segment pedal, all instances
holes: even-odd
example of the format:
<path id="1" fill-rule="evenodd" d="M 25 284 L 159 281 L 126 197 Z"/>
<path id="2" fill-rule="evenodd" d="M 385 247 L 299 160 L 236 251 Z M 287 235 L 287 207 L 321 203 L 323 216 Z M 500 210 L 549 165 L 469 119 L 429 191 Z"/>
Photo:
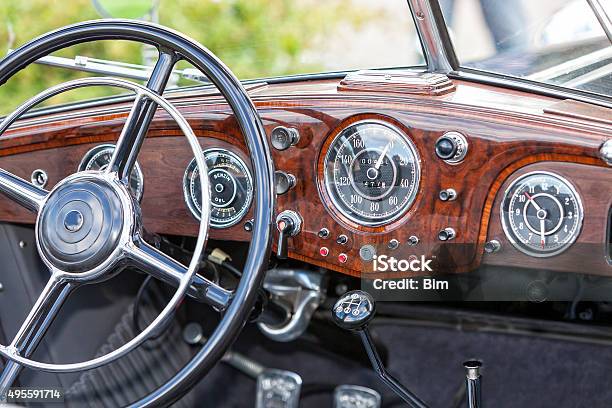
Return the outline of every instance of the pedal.
<path id="1" fill-rule="evenodd" d="M 265 369 L 257 378 L 256 408 L 297 408 L 299 403 L 302 381 L 301 377 L 297 374 L 289 371 L 273 369 Z"/>
<path id="2" fill-rule="evenodd" d="M 379 393 L 372 389 L 365 387 L 353 385 L 343 385 L 336 387 L 334 393 L 334 408 L 380 408 L 381 404 L 381 397 Z"/>

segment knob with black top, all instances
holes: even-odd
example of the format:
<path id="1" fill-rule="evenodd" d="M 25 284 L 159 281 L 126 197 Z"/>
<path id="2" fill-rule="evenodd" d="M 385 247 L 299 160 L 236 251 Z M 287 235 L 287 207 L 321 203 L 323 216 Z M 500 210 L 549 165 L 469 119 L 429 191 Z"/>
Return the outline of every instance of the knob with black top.
<path id="1" fill-rule="evenodd" d="M 435 147 L 435 151 L 437 156 L 444 160 L 452 159 L 457 151 L 457 146 L 454 141 L 454 140 L 447 136 L 443 136 L 436 141 Z"/>
<path id="2" fill-rule="evenodd" d="M 348 239 L 347 235 L 343 234 L 342 234 L 338 236 L 336 240 L 337 244 L 341 245 L 345 245 L 348 241 Z"/>
<path id="3" fill-rule="evenodd" d="M 453 131 L 446 133 L 437 140 L 435 144 L 435 154 L 441 159 L 450 164 L 455 164 L 461 162 L 467 154 L 468 148 L 468 143 L 466 138 L 460 133 Z"/>
<path id="4" fill-rule="evenodd" d="M 297 144 L 300 138 L 299 133 L 296 129 L 292 128 L 288 128 L 283 126 L 279 126 L 274 128 L 271 134 L 271 141 L 272 145 L 276 150 L 283 151 Z"/>

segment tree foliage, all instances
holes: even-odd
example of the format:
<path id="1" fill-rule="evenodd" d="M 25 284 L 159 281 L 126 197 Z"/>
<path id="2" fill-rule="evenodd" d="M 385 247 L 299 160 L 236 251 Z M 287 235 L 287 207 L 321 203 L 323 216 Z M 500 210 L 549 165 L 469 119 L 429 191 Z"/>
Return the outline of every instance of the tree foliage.
<path id="1" fill-rule="evenodd" d="M 316 62 L 308 61 L 305 53 L 317 38 L 323 38 L 331 33 L 334 26 L 342 22 L 358 25 L 361 19 L 355 12 L 347 13 L 342 1 L 288 0 L 161 0 L 159 22 L 195 38 L 210 49 L 233 70 L 239 78 L 251 78 L 317 71 L 322 68 Z M 19 46 L 33 38 L 53 29 L 77 22 L 100 18 L 90 0 L 22 0 L 0 2 L 0 51 L 6 51 Z M 50 86 L 85 75 L 73 71 L 34 65 L 21 72 L 0 89 L 0 112 L 6 112 L 29 97 Z M 143 63 L 141 45 L 120 41 L 108 41 L 74 46 L 55 55 L 70 57 L 77 55 L 134 63 Z M 110 90 L 93 88 L 74 92 L 57 97 L 53 102 L 65 102 L 76 99 L 107 95 Z"/>

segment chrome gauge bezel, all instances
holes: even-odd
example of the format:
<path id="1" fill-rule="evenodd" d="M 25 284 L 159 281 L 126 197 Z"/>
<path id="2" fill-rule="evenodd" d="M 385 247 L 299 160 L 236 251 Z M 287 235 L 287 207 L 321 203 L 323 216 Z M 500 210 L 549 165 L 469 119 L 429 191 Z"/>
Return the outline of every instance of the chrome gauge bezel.
<path id="1" fill-rule="evenodd" d="M 323 158 L 323 179 L 319 185 L 323 184 L 327 196 L 333 206 L 333 210 L 347 220 L 366 227 L 378 227 L 388 225 L 401 218 L 407 213 L 414 203 L 417 197 L 419 191 L 421 179 L 421 159 L 416 146 L 408 134 L 396 126 L 386 121 L 374 119 L 364 119 L 346 125 L 338 132 L 334 135 L 325 152 Z M 345 204 L 338 202 L 333 190 L 336 188 L 335 183 L 329 179 L 329 170 L 328 163 L 331 155 L 334 151 L 333 148 L 339 138 L 343 136 L 346 130 L 352 127 L 361 125 L 377 125 L 385 127 L 396 135 L 407 147 L 413 157 L 414 163 L 413 187 L 408 196 L 406 201 L 396 213 L 387 218 L 380 219 L 369 218 L 366 216 L 349 211 L 344 208 Z M 354 174 L 350 174 L 351 180 Z M 362 193 L 355 191 L 360 195 Z"/>
<path id="2" fill-rule="evenodd" d="M 499 208 L 499 213 L 503 230 L 507 238 L 515 249 L 526 255 L 538 258 L 550 258 L 561 254 L 571 247 L 576 241 L 580 235 L 582 229 L 584 217 L 584 210 L 581 197 L 573 184 L 564 177 L 556 173 L 545 171 L 533 171 L 524 174 L 513 180 L 505 190 Z M 531 250 L 525 247 L 515 239 L 515 233 L 509 225 L 506 220 L 504 208 L 506 201 L 510 199 L 509 195 L 523 180 L 533 176 L 546 176 L 555 178 L 562 182 L 569 190 L 575 200 L 578 211 L 578 219 L 575 231 L 566 242 L 556 250 L 551 252 L 539 252 Z M 560 224 L 563 222 L 560 219 Z"/>
<path id="3" fill-rule="evenodd" d="M 78 172 L 85 171 L 89 170 L 90 164 L 99 156 L 109 150 L 114 150 L 116 146 L 113 144 L 100 144 L 88 150 L 83 157 L 80 162 L 77 169 Z M 139 203 L 141 202 L 144 194 L 144 176 L 141 168 L 138 162 L 135 162 L 134 170 L 138 179 L 138 187 L 135 192 L 135 197 Z"/>
<path id="4" fill-rule="evenodd" d="M 233 152 L 223 148 L 209 148 L 202 151 L 205 162 L 213 154 L 220 154 L 230 158 L 237 163 L 244 173 L 248 180 L 250 187 L 245 204 L 238 212 L 227 221 L 219 219 L 214 216 L 214 211 L 211 211 L 210 220 L 210 227 L 218 229 L 222 229 L 231 227 L 239 223 L 247 214 L 251 206 L 253 198 L 253 180 L 251 172 L 245 161 Z M 190 162 L 186 168 L 183 177 L 183 188 L 184 200 L 190 212 L 195 219 L 200 220 L 200 213 L 201 209 L 198 208 L 192 197 L 194 185 L 190 176 L 197 166 L 194 157 Z M 229 206 L 231 202 L 223 206 L 215 206 L 211 204 L 212 207 L 223 208 Z M 209 168 L 209 176 L 212 171 L 218 170 L 214 168 Z M 232 182 L 236 183 L 235 178 Z"/>

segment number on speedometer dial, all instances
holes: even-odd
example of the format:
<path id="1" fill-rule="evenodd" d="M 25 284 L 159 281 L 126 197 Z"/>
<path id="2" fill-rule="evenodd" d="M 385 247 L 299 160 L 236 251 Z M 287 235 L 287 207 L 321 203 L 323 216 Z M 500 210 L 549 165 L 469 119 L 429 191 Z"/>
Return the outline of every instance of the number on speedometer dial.
<path id="1" fill-rule="evenodd" d="M 418 189 L 420 172 L 419 161 L 415 146 L 406 135 L 387 123 L 372 121 L 354 123 L 342 131 L 333 140 L 326 155 L 324 163 L 325 185 L 328 195 L 341 214 L 360 225 L 375 226 L 386 224 L 402 216 L 408 209 L 414 200 Z"/>
<path id="2" fill-rule="evenodd" d="M 583 216 L 583 210 L 580 198 L 573 186 L 565 179 L 555 174 L 544 172 L 533 172 L 522 176 L 518 179 L 506 190 L 501 209 L 501 217 L 504 230 L 508 238 L 517 249 L 529 255 L 539 257 L 546 257 L 556 255 L 564 251 L 576 240 L 581 228 Z"/>

